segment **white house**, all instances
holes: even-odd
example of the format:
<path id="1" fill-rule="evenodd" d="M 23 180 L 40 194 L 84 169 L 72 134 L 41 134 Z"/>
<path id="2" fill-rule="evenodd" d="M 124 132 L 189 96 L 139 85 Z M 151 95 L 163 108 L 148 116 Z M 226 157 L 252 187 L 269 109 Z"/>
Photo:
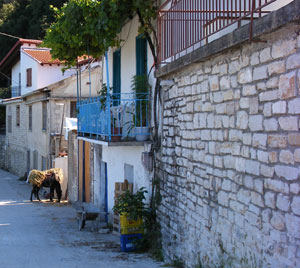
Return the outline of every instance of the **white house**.
<path id="1" fill-rule="evenodd" d="M 50 53 L 50 49 L 38 47 L 42 42 L 38 40 L 34 40 L 20 39 L 14 46 L 0 63 L 0 69 L 11 78 L 11 83 L 12 97 L 3 101 L 6 106 L 6 153 L 8 160 L 7 168 L 15 174 L 21 175 L 33 168 L 42 170 L 55 166 L 54 159 L 62 152 L 67 152 L 66 143 L 64 136 L 64 132 L 65 117 L 76 117 L 76 86 L 77 82 L 76 75 L 76 70 L 72 69 L 62 72 L 63 63 L 58 60 L 53 60 Z M 100 81 L 101 74 L 99 62 L 94 62 L 90 71 L 84 70 L 88 60 L 82 58 L 78 64 L 80 71 L 83 85 L 80 93 L 82 97 L 93 96 L 97 94 L 96 89 L 96 83 Z"/>
<path id="2" fill-rule="evenodd" d="M 103 88 L 103 99 L 79 102 L 79 127 L 78 131 L 79 147 L 79 196 L 81 200 L 89 201 L 109 212 L 112 220 L 112 209 L 114 205 L 115 191 L 115 183 L 122 183 L 126 180 L 133 185 L 134 192 L 144 186 L 151 193 L 151 183 L 153 172 L 151 166 L 152 162 L 150 156 L 151 143 L 150 139 L 151 125 L 150 118 L 151 104 L 150 97 L 152 88 L 155 83 L 153 69 L 150 73 L 153 62 L 152 56 L 146 40 L 138 32 L 138 20 L 136 16 L 122 27 L 121 37 L 124 41 L 119 48 L 110 48 L 107 53 L 107 57 L 103 57 L 103 85 L 112 87 L 110 94 L 110 106 L 102 105 L 107 102 L 106 88 Z M 146 94 L 140 94 L 132 88 L 132 79 L 137 75 L 141 76 L 147 75 L 150 86 Z M 143 122 L 145 137 L 141 139 L 136 131 L 142 120 Z M 87 150 L 92 155 L 88 160 Z"/>

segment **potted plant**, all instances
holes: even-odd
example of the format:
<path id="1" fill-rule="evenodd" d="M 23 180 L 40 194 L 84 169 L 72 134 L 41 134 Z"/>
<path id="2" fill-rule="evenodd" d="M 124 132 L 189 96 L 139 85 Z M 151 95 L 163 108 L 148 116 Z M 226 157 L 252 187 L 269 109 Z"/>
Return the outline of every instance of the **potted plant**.
<path id="1" fill-rule="evenodd" d="M 130 251 L 135 249 L 134 243 L 132 243 L 132 240 L 137 240 L 142 238 L 143 230 L 143 218 L 147 215 L 148 211 L 144 202 L 145 198 L 145 193 L 148 193 L 143 186 L 134 194 L 127 190 L 127 191 L 118 197 L 113 209 L 114 212 L 120 214 L 120 229 L 121 235 L 120 239 L 121 243 L 121 247 L 123 251 Z"/>
<path id="2" fill-rule="evenodd" d="M 100 99 L 100 111 L 105 113 L 108 112 L 107 109 L 107 98 L 109 95 L 110 101 L 109 105 L 110 111 L 110 119 L 111 137 L 111 141 L 112 141 L 116 142 L 121 140 L 122 134 L 122 129 L 119 117 L 119 114 L 116 114 L 114 109 L 113 108 L 113 103 L 118 101 L 112 93 L 112 88 L 111 86 L 108 95 L 107 92 L 107 85 L 104 83 L 102 86 L 101 90 L 98 91 L 98 92 Z"/>
<path id="3" fill-rule="evenodd" d="M 136 140 L 139 141 L 144 141 L 148 139 L 149 135 L 149 124 L 147 119 L 148 107 L 148 93 L 150 86 L 148 80 L 148 78 L 146 74 L 142 75 L 137 75 L 133 76 L 132 81 L 131 88 L 135 93 L 135 97 L 136 101 L 135 106 L 135 113 L 133 118 L 135 129 Z"/>
<path id="4" fill-rule="evenodd" d="M 117 114 L 117 118 L 115 117 L 113 112 L 111 110 L 111 141 L 117 142 L 121 140 L 122 136 L 122 128 Z"/>

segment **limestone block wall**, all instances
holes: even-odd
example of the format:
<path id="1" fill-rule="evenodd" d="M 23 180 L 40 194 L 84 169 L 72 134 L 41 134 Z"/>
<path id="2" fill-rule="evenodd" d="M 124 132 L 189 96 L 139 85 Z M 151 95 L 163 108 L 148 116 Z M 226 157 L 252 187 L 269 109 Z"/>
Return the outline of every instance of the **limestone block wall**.
<path id="1" fill-rule="evenodd" d="M 67 189 L 68 193 L 68 200 L 71 202 L 76 202 L 78 199 L 78 147 L 77 132 L 74 130 L 69 132 L 68 137 L 68 185 Z"/>
<path id="2" fill-rule="evenodd" d="M 8 133 L 8 128 L 6 128 L 6 169 L 15 174 L 22 177 L 27 170 L 27 137 L 28 115 L 28 107 L 22 102 L 15 102 L 17 103 L 6 104 L 6 117 L 8 121 L 8 116 L 11 116 L 12 120 L 12 131 Z M 16 108 L 18 105 L 20 108 L 20 123 L 17 127 L 16 120 Z M 8 125 L 8 123 L 5 124 Z"/>
<path id="3" fill-rule="evenodd" d="M 6 148 L 5 143 L 5 135 L 0 135 L 0 167 L 1 169 L 5 169 L 5 165 L 6 153 L 5 146 Z"/>
<path id="4" fill-rule="evenodd" d="M 156 166 L 161 183 L 162 202 L 159 211 L 159 219 L 162 227 L 163 247 L 166 257 L 183 259 L 187 267 L 251 267 L 299 267 L 300 255 L 300 167 L 300 129 L 300 47 L 299 26 L 289 24 L 280 30 L 264 36 L 265 43 L 246 43 L 217 55 L 213 56 L 202 62 L 181 68 L 163 78 L 174 82 L 173 86 L 164 89 L 163 106 L 163 138 L 161 151 Z"/>

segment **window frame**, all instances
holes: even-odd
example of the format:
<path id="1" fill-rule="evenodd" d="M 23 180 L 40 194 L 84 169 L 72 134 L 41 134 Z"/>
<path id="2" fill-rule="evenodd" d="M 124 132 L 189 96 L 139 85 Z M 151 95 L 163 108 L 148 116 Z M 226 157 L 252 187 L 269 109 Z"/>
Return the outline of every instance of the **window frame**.
<path id="1" fill-rule="evenodd" d="M 32 117 L 32 113 L 33 115 L 32 110 L 32 105 L 29 105 L 28 108 L 28 127 L 29 131 L 32 131 L 32 121 L 33 123 Z"/>
<path id="2" fill-rule="evenodd" d="M 47 131 L 47 102 L 43 101 L 45 102 L 42 102 L 42 129 L 43 131 Z"/>
<path id="3" fill-rule="evenodd" d="M 26 87 L 31 87 L 32 85 L 32 68 L 27 68 L 26 71 Z"/>
<path id="4" fill-rule="evenodd" d="M 12 133 L 12 115 L 8 115 L 7 118 L 7 131 L 8 133 Z"/>

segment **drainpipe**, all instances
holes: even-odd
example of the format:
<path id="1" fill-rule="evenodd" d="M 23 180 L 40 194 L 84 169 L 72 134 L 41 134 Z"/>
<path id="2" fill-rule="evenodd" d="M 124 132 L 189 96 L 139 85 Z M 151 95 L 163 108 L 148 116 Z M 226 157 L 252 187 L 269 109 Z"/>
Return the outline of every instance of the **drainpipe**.
<path id="1" fill-rule="evenodd" d="M 108 125 L 108 140 L 111 141 L 111 124 L 110 107 L 110 95 L 109 93 L 110 89 L 109 72 L 108 58 L 108 54 L 106 50 L 105 55 L 106 65 L 106 69 L 107 87 L 107 92 L 106 105 L 107 113 L 108 119 L 107 117 Z"/>
<path id="2" fill-rule="evenodd" d="M 88 47 L 88 62 L 89 76 L 89 96 L 91 99 L 91 77 L 90 62 L 90 58 L 89 49 L 89 45 Z"/>

